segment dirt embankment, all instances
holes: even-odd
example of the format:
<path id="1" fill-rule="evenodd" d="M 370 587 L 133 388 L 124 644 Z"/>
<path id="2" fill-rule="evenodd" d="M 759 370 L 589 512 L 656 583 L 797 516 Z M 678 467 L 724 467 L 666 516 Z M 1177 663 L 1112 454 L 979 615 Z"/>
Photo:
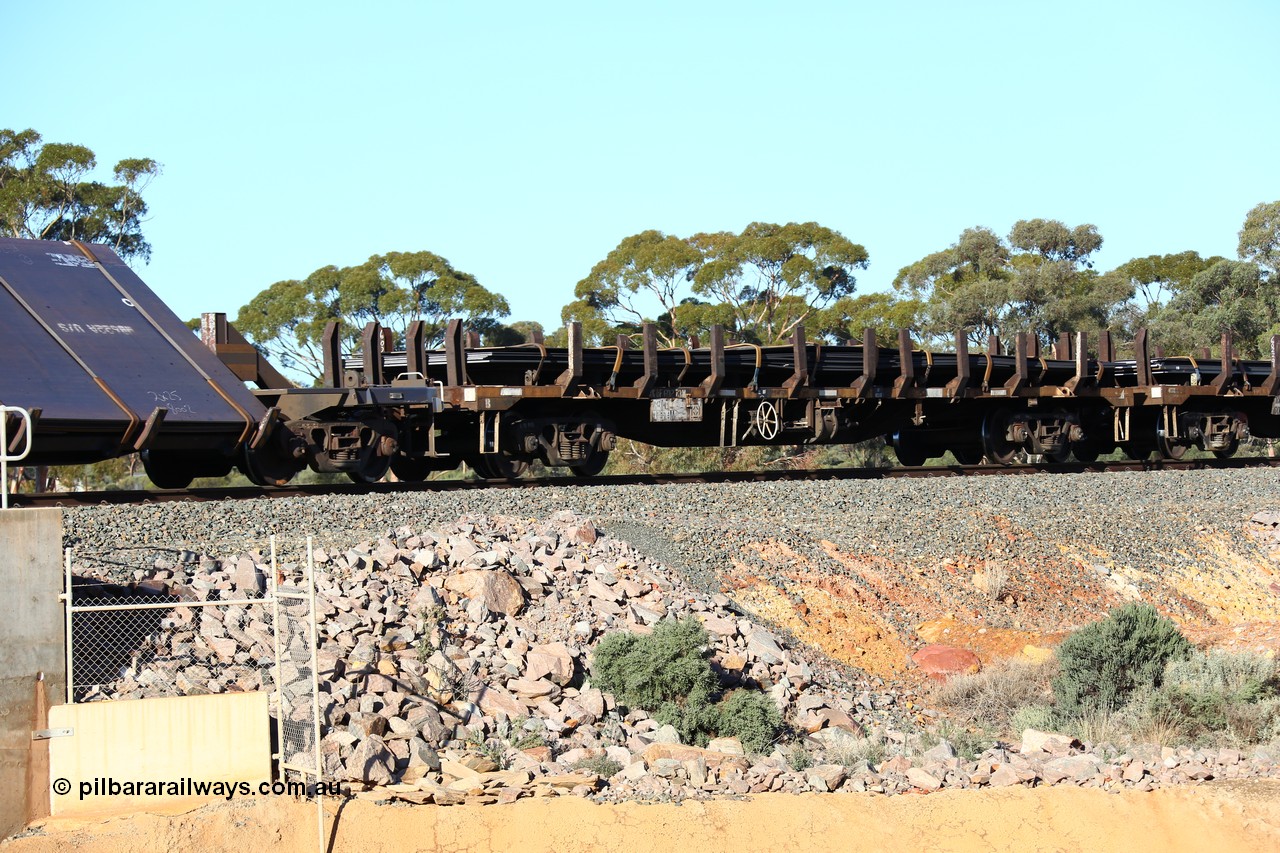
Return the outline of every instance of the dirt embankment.
<path id="1" fill-rule="evenodd" d="M 771 539 L 745 543 L 738 559 L 718 573 L 722 588 L 746 609 L 791 632 L 797 639 L 836 659 L 896 683 L 918 681 L 908 657 L 925 642 L 953 645 L 973 650 L 985 665 L 1006 657 L 1042 660 L 1071 630 L 1105 615 L 1110 609 L 1131 600 L 1148 600 L 1176 621 L 1191 640 L 1201 647 L 1276 654 L 1280 640 L 1280 547 L 1242 550 L 1242 542 L 1223 534 L 1197 532 L 1189 538 L 1194 555 L 1180 562 L 1136 568 L 1101 548 L 1058 545 L 1058 556 L 1034 559 L 1016 556 L 1018 544 L 1039 535 L 1036 531 L 1017 529 L 1004 520 L 998 531 L 1015 552 L 979 558 L 959 553 L 923 562 L 822 541 L 806 554 Z M 1280 540 L 1280 530 L 1254 520 L 1245 525 L 1245 532 L 1274 547 Z"/>
<path id="2" fill-rule="evenodd" d="M 654 805 L 631 803 L 603 806 L 582 799 L 524 800 L 500 807 L 386 807 L 355 799 L 341 808 L 330 850 L 399 853 L 414 851 L 462 851 L 640 853 L 675 850 L 724 851 L 765 850 L 807 853 L 814 850 L 877 849 L 952 851 L 1006 850 L 1029 851 L 1053 850 L 1270 851 L 1280 849 L 1280 782 L 1263 780 L 1119 794 L 1065 787 L 936 793 L 928 796 L 820 795 L 761 795 L 748 799 Z M 265 850 L 310 853 L 318 848 L 313 804 L 278 798 L 173 808 L 162 814 L 53 820 L 37 825 L 29 836 L 0 843 L 3 853 L 146 853 L 176 850 Z"/>

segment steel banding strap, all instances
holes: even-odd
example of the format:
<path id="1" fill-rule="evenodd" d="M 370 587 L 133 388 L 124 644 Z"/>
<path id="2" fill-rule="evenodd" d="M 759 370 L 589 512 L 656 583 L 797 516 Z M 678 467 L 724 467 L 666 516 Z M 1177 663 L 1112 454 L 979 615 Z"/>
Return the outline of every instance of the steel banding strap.
<path id="1" fill-rule="evenodd" d="M 607 383 L 607 387 L 612 391 L 616 391 L 617 387 L 617 378 L 621 368 L 623 360 L 623 347 L 615 345 L 602 347 L 601 349 L 615 349 L 616 355 L 611 375 Z"/>
<path id="2" fill-rule="evenodd" d="M 748 387 L 753 389 L 758 386 L 759 374 L 763 360 L 762 348 L 760 345 L 751 343 L 741 343 L 739 344 L 732 344 L 725 348 L 730 349 L 750 347 L 754 348 L 755 352 L 755 369 L 751 380 Z"/>
<path id="3" fill-rule="evenodd" d="M 95 383 L 129 419 L 129 424 L 121 441 L 121 447 L 128 446 L 142 425 L 142 419 L 128 406 L 121 399 L 66 342 L 1 275 L 0 284 L 13 298 L 58 344 L 90 377 Z"/>
<path id="4" fill-rule="evenodd" d="M 661 351 L 673 351 L 677 350 L 683 353 L 684 357 L 684 365 L 680 372 L 676 378 L 677 383 L 681 382 L 691 365 L 691 351 L 686 347 L 673 347 L 671 348 L 665 348 Z"/>
<path id="5" fill-rule="evenodd" d="M 536 385 L 538 377 L 540 377 L 543 366 L 546 360 L 547 353 L 547 349 L 545 345 L 540 343 L 527 343 L 522 345 L 526 347 L 533 347 L 538 349 L 539 353 L 539 362 L 536 369 L 533 372 L 534 382 L 530 384 Z"/>
<path id="6" fill-rule="evenodd" d="M 79 241 L 71 242 L 90 260 L 103 275 L 128 301 L 170 345 L 210 386 L 218 395 L 234 409 L 245 422 L 245 426 L 237 443 L 237 447 L 243 444 L 248 438 L 256 424 L 255 420 L 226 393 L 218 384 L 154 319 L 106 269 L 102 263 L 91 253 L 87 246 Z"/>

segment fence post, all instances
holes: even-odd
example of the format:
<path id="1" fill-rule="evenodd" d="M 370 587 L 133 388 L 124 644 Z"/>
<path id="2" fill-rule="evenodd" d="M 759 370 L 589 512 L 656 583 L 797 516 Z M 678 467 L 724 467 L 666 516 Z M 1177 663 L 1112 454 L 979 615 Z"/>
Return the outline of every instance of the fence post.
<path id="1" fill-rule="evenodd" d="M 279 751 L 277 755 L 277 769 L 280 781 L 285 781 L 285 771 L 282 765 L 284 758 L 284 743 L 283 724 L 284 704 L 280 642 L 280 632 L 281 628 L 280 615 L 276 538 L 273 533 L 270 537 L 271 570 L 272 622 L 274 645 L 274 662 L 277 709 L 275 726 L 276 742 Z"/>
<path id="2" fill-rule="evenodd" d="M 66 548 L 64 559 L 65 570 L 64 575 L 64 592 L 62 596 L 65 604 L 65 657 L 66 679 L 66 704 L 74 704 L 75 700 L 74 694 L 73 621 L 72 572 L 72 548 Z"/>

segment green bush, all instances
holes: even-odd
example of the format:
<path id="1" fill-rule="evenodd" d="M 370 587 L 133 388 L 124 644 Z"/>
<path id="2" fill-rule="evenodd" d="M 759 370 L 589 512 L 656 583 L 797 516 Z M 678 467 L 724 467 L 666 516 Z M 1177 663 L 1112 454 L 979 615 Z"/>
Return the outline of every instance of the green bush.
<path id="1" fill-rule="evenodd" d="M 1041 731 L 1055 731 L 1059 723 L 1052 706 L 1038 703 L 1033 703 L 1019 707 L 1011 713 L 1009 727 L 1011 732 L 1019 736 L 1027 729 L 1033 729 Z"/>
<path id="2" fill-rule="evenodd" d="M 608 779 L 620 772 L 623 768 L 622 764 L 604 755 L 599 755 L 580 759 L 573 766 L 573 770 L 582 770 L 596 774 L 603 779 Z"/>
<path id="3" fill-rule="evenodd" d="M 1182 735 L 1203 740 L 1223 731 L 1238 742 L 1249 743 L 1267 739 L 1280 719 L 1280 705 L 1274 698 L 1280 683 L 1275 662 L 1254 654 L 1237 654 L 1215 651 L 1206 654 L 1198 651 L 1185 660 L 1170 662 L 1165 669 L 1162 686 L 1148 700 L 1149 708 L 1175 723 Z"/>
<path id="4" fill-rule="evenodd" d="M 613 694 L 622 706 L 648 710 L 658 722 L 675 727 L 684 743 L 705 745 L 710 735 L 737 736 L 747 750 L 761 751 L 772 741 L 782 722 L 779 715 L 767 698 L 749 691 L 736 691 L 720 703 L 720 684 L 703 653 L 709 642 L 705 629 L 695 619 L 659 622 L 649 636 L 620 632 L 609 634 L 596 647 L 591 668 L 594 685 Z"/>
<path id="5" fill-rule="evenodd" d="M 1108 712 L 1121 707 L 1131 692 L 1141 686 L 1160 686 L 1167 662 L 1186 659 L 1193 648 L 1172 621 L 1162 616 L 1151 605 L 1132 603 L 1115 609 L 1105 618 L 1073 633 L 1058 648 L 1059 673 L 1053 682 L 1057 711 L 1062 714 L 1078 715 L 1091 710 Z"/>
<path id="6" fill-rule="evenodd" d="M 736 690 L 729 694 L 717 707 L 719 718 L 717 729 L 719 736 L 737 737 L 746 751 L 753 753 L 764 753 L 771 744 L 781 725 L 781 717 L 774 703 L 761 693 L 745 690 Z"/>
<path id="7" fill-rule="evenodd" d="M 1235 702 L 1255 702 L 1280 693 L 1280 673 L 1274 660 L 1253 653 L 1230 653 L 1216 650 L 1206 653 L 1196 651 L 1186 659 L 1172 661 L 1166 666 L 1163 681 L 1166 686 L 1194 694 L 1209 694 L 1220 695 Z"/>
<path id="8" fill-rule="evenodd" d="M 715 701 L 717 693 L 699 680 L 687 696 L 673 698 L 663 702 L 653 714 L 654 719 L 665 725 L 671 725 L 679 732 L 682 742 L 702 746 L 708 742 L 710 734 L 719 731 L 720 719 Z M 714 683 L 715 679 L 708 664 L 708 670 Z"/>
<path id="9" fill-rule="evenodd" d="M 605 636 L 595 649 L 592 670 L 594 685 L 611 693 L 624 706 L 654 711 L 669 703 L 684 705 L 687 697 L 704 701 L 718 692 L 718 682 L 703 653 L 709 641 L 705 629 L 695 619 L 665 620 L 657 624 L 649 636 L 617 631 Z"/>

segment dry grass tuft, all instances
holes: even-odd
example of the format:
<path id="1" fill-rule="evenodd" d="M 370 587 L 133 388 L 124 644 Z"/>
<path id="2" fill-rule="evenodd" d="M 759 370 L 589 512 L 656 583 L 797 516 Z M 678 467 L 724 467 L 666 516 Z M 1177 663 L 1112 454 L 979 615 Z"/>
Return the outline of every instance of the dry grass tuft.
<path id="1" fill-rule="evenodd" d="M 1043 663 L 1033 663 L 1014 660 L 1006 660 L 995 663 L 975 674 L 955 676 L 937 688 L 933 697 L 937 703 L 968 723 L 982 729 L 994 732 L 1011 733 L 1010 720 L 1013 713 L 1022 706 L 1047 703 L 1052 697 L 1051 680 L 1056 671 L 1056 663 L 1051 659 Z"/>

